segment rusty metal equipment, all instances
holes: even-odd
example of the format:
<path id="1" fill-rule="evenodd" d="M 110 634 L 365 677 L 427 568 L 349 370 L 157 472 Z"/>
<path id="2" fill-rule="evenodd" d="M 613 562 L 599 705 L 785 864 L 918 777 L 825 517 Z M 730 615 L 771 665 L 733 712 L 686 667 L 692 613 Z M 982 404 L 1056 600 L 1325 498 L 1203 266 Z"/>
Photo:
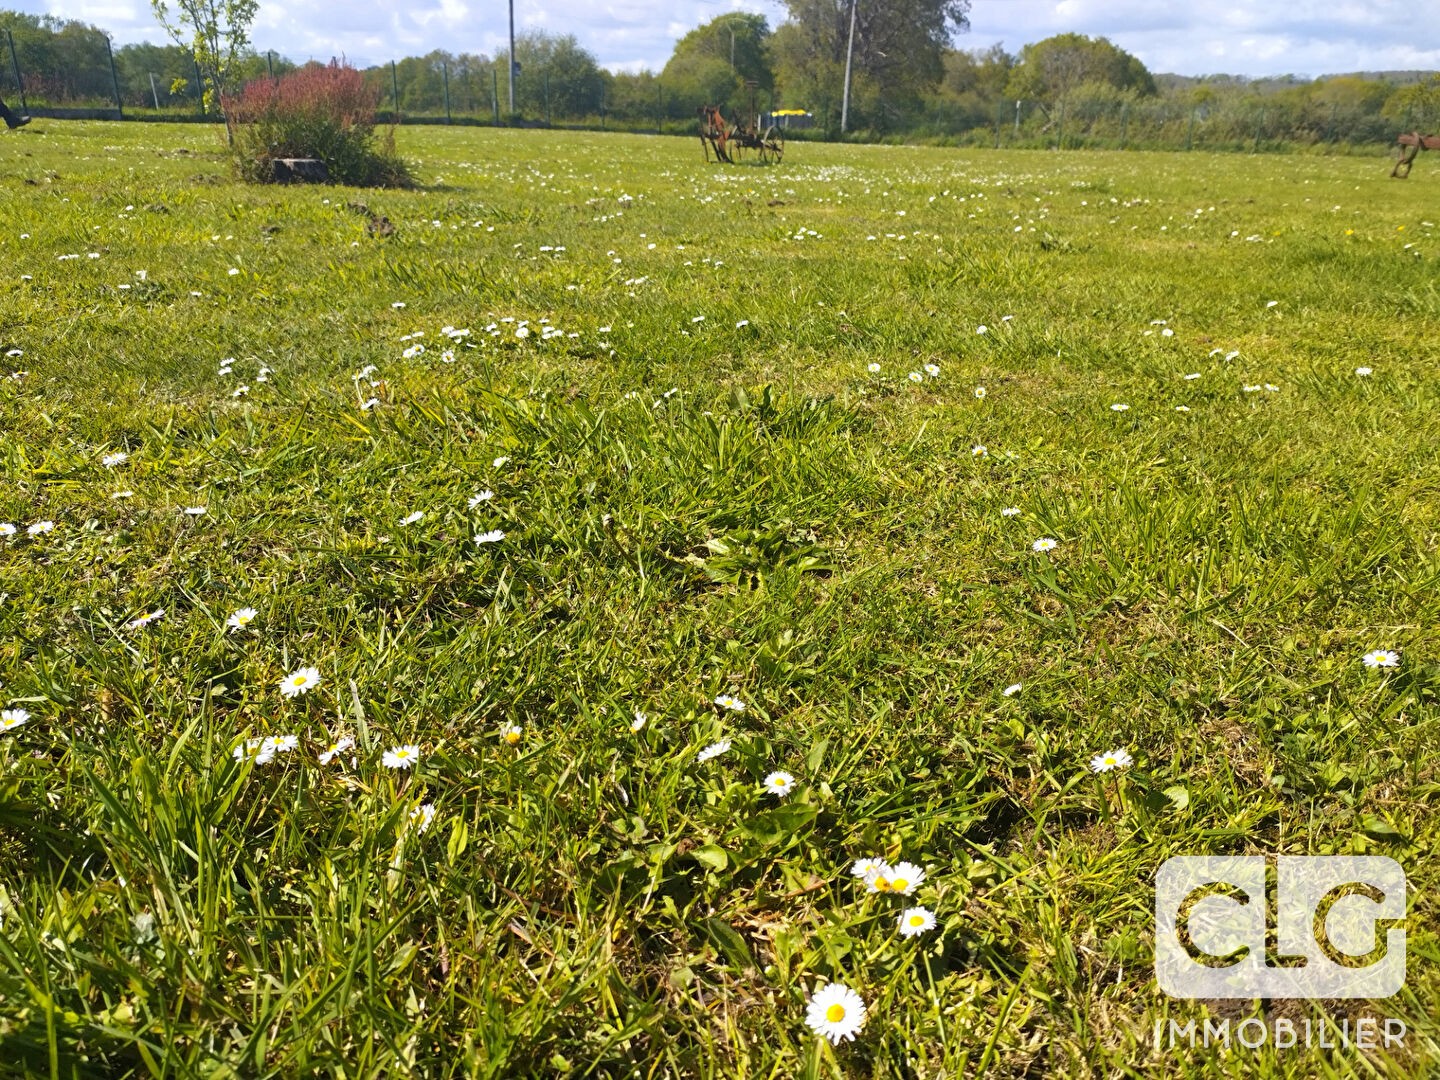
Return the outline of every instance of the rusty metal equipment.
<path id="1" fill-rule="evenodd" d="M 743 160 L 752 152 L 757 154 L 761 164 L 780 163 L 783 158 L 785 141 L 783 131 L 772 124 L 761 133 L 758 123 L 743 125 L 732 124 L 725 119 L 717 106 L 706 105 L 698 108 L 700 142 L 707 162 L 713 149 L 717 162 L 736 163 Z"/>
<path id="2" fill-rule="evenodd" d="M 1397 141 L 1399 157 L 1390 175 L 1394 178 L 1406 178 L 1417 155 L 1423 149 L 1440 150 L 1440 135 L 1425 136 L 1416 131 L 1399 135 Z"/>

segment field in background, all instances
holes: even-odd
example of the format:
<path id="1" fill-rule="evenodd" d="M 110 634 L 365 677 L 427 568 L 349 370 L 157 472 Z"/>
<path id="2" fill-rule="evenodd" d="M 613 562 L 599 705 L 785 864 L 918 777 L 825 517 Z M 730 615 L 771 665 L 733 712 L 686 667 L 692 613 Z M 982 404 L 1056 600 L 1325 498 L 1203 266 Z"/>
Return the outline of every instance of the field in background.
<path id="1" fill-rule="evenodd" d="M 705 166 L 696 140 L 466 129 L 398 132 L 426 187 L 411 193 L 237 186 L 210 129 L 39 121 L 0 145 L 0 523 L 0 706 L 29 714 L 0 737 L 0 1067 L 56 1076 L 1005 1076 L 1420 1075 L 1435 1059 L 1440 995 L 1435 890 L 1440 595 L 1435 162 L 1402 184 L 1377 160 L 794 146 L 783 168 Z M 1153 873 L 1170 855 L 1385 853 L 1411 876 L 1407 989 L 1382 1003 L 1269 1002 L 1259 1015 L 1400 1016 L 1411 1031 L 1402 1054 L 1155 1050 L 1154 1021 L 1203 1015 L 1158 993 L 1151 973 Z M 807 995 L 826 978 L 854 986 L 870 1009 L 859 1040 L 833 1049 L 804 1028 Z M 870 854 L 919 864 L 927 877 L 910 899 L 870 895 L 848 870 Z M 936 912 L 936 931 L 902 939 L 895 918 L 911 902 Z M 247 761 L 246 739 L 291 735 L 296 747 Z M 1120 747 L 1134 766 L 1095 776 L 1091 756 Z M 313 665 L 319 685 L 286 697 L 280 680 Z M 760 790 L 774 769 L 797 780 L 784 799 Z M 1361 665 L 1371 649 L 1399 650 L 1393 671 Z M 386 752 L 416 746 L 412 768 L 386 768 Z"/>

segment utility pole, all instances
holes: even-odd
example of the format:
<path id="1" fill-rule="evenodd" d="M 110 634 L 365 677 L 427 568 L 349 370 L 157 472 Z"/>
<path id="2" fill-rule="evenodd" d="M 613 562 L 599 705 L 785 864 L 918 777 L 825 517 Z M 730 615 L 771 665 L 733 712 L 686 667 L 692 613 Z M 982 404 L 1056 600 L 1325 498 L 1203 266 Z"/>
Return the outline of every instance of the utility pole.
<path id="1" fill-rule="evenodd" d="M 732 70 L 732 74 L 735 70 L 735 33 L 733 27 L 730 30 L 731 45 L 730 54 L 730 62 Z"/>
<path id="2" fill-rule="evenodd" d="M 849 27 L 842 101 L 841 132 L 846 133 L 848 126 L 848 108 L 851 78 L 851 68 L 856 20 L 856 10 L 857 0 L 851 0 Z"/>
<path id="3" fill-rule="evenodd" d="M 515 109 L 515 46 L 514 23 L 514 0 L 509 0 L 509 90 L 508 94 L 509 106 L 509 112 L 513 116 Z"/>
<path id="4" fill-rule="evenodd" d="M 149 73 L 149 80 L 152 93 L 152 97 L 156 111 L 159 112 L 161 107 L 158 96 L 154 73 Z"/>

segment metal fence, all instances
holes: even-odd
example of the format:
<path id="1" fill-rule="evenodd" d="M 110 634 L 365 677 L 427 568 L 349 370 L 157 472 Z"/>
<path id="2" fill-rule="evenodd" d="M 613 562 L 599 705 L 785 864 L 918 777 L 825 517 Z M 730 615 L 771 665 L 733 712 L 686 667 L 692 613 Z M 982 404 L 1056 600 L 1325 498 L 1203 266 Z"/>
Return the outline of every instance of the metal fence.
<path id="1" fill-rule="evenodd" d="M 1306 146 L 1389 146 L 1397 130 L 1395 118 L 1292 98 L 1234 95 L 1224 100 L 1190 103 L 1175 97 L 1145 98 L 1093 89 L 1058 103 L 930 99 L 895 108 L 882 100 L 851 103 L 849 138 L 1019 148 L 1210 149 L 1258 152 Z M 694 133 L 696 103 L 686 90 L 672 89 L 658 76 L 611 79 L 598 74 L 517 66 L 512 113 L 508 80 L 501 66 L 481 56 L 436 60 L 435 54 L 372 65 L 364 73 L 378 95 L 383 122 L 556 126 Z M 172 46 L 130 45 L 116 50 L 105 34 L 68 24 L 63 30 L 0 29 L 0 99 L 40 116 L 186 120 L 205 118 L 200 72 L 187 51 Z M 785 117 L 794 138 L 839 138 L 833 102 L 804 117 Z M 296 66 L 270 53 L 250 58 L 236 81 L 277 76 Z M 766 123 L 778 107 L 773 99 L 753 105 Z"/>

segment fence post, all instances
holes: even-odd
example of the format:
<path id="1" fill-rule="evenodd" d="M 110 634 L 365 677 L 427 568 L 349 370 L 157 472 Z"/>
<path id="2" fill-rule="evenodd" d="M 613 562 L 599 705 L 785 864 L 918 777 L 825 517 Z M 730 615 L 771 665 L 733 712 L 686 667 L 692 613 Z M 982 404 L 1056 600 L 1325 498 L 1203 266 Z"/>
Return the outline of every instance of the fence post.
<path id="1" fill-rule="evenodd" d="M 394 123 L 400 124 L 400 110 L 398 90 L 398 78 L 395 61 L 392 59 L 391 63 L 392 77 L 392 99 L 394 115 Z"/>
<path id="2" fill-rule="evenodd" d="M 500 125 L 500 109 L 498 97 L 498 70 L 492 66 L 492 98 L 494 113 L 494 122 L 497 127 Z"/>
<path id="3" fill-rule="evenodd" d="M 21 106 L 21 114 L 29 113 L 23 86 L 23 81 L 14 42 L 12 30 L 7 29 L 8 43 Z"/>
<path id="4" fill-rule="evenodd" d="M 1018 98 L 1015 103 L 1014 136 L 1017 144 L 1020 136 L 1020 128 L 1022 101 Z"/>
<path id="5" fill-rule="evenodd" d="M 1128 123 L 1129 101 L 1122 102 L 1121 125 L 1120 142 L 1119 149 L 1124 150 L 1126 147 L 1128 131 Z"/>
<path id="6" fill-rule="evenodd" d="M 451 124 L 451 108 L 448 79 L 448 64 L 442 61 L 442 82 L 447 125 Z"/>
<path id="7" fill-rule="evenodd" d="M 152 91 L 152 97 L 156 111 L 159 112 L 161 108 L 158 97 L 158 91 L 156 88 L 155 78 L 153 72 L 149 72 L 149 80 Z"/>
<path id="8" fill-rule="evenodd" d="M 124 120 L 123 105 L 113 54 L 113 49 L 108 34 L 104 35 L 112 78 L 112 82 L 118 118 Z"/>

